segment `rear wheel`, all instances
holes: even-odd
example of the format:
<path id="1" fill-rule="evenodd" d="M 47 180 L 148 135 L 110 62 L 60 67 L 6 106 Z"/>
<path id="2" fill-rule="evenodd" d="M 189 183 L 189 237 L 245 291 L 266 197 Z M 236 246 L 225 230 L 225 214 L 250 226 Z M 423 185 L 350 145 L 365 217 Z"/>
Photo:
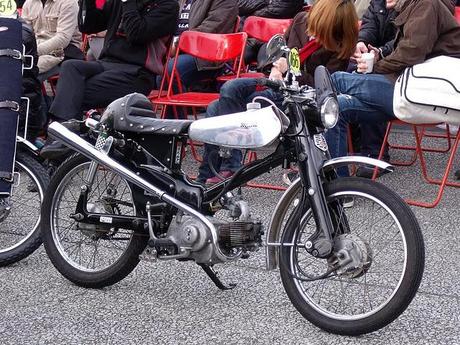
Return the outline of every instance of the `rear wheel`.
<path id="1" fill-rule="evenodd" d="M 8 202 L 9 209 L 0 211 L 0 267 L 16 262 L 26 257 L 35 251 L 42 243 L 40 231 L 40 208 L 44 197 L 45 191 L 49 183 L 49 177 L 43 166 L 27 152 L 18 151 L 16 155 L 15 168 L 15 172 L 19 173 L 18 185 L 12 187 L 12 192 Z"/>
<path id="2" fill-rule="evenodd" d="M 375 331 L 395 320 L 407 307 L 415 295 L 421 281 L 424 267 L 424 246 L 421 231 L 413 213 L 400 197 L 384 186 L 375 182 L 356 178 L 345 178 L 335 180 L 326 186 L 325 191 L 335 227 L 333 256 L 327 259 L 319 259 L 307 253 L 308 241 L 317 229 L 310 208 L 300 216 L 300 222 L 294 220 L 294 211 L 287 219 L 283 236 L 283 243 L 288 244 L 280 252 L 280 272 L 284 287 L 291 301 L 301 314 L 315 325 L 329 332 L 345 335 L 357 335 Z M 299 199 L 299 193 L 290 200 L 295 206 Z"/>
<path id="3" fill-rule="evenodd" d="M 136 234 L 132 230 L 100 225 L 86 224 L 69 217 L 75 212 L 82 186 L 86 185 L 85 178 L 91 163 L 85 156 L 75 155 L 64 162 L 58 169 L 52 179 L 44 201 L 42 213 L 43 227 L 43 238 L 46 251 L 52 262 L 59 272 L 77 285 L 92 288 L 100 288 L 116 283 L 128 275 L 139 263 L 139 256 L 145 247 L 149 236 Z M 136 212 L 131 189 L 127 181 L 115 173 L 98 166 L 94 182 L 90 188 L 87 205 L 88 211 L 99 213 L 127 215 L 134 216 Z"/>

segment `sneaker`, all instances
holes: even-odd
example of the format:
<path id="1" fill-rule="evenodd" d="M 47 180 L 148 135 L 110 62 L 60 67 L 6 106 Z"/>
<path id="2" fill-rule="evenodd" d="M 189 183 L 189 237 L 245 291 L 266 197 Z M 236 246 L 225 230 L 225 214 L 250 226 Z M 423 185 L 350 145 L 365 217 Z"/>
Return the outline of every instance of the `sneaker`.
<path id="1" fill-rule="evenodd" d="M 220 182 L 230 177 L 234 174 L 234 172 L 226 170 L 222 171 L 220 171 L 219 174 L 221 176 L 215 176 L 206 180 L 206 184 L 209 185 L 215 184 Z"/>

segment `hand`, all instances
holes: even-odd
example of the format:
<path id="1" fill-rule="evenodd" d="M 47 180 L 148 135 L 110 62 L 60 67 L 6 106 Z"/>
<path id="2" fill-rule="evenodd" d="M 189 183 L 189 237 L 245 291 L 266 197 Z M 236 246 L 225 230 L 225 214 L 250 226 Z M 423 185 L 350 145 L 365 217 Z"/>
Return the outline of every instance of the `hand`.
<path id="1" fill-rule="evenodd" d="M 357 59 L 361 58 L 361 56 L 364 52 L 365 53 L 369 52 L 368 48 L 365 44 L 364 42 L 358 42 L 356 46 L 354 54 L 351 59 L 357 61 Z"/>
<path id="2" fill-rule="evenodd" d="M 269 76 L 269 79 L 272 80 L 283 80 L 283 75 L 279 70 L 278 68 L 274 67 L 272 67 L 271 72 Z"/>
<path id="3" fill-rule="evenodd" d="M 381 51 L 377 48 L 372 46 L 372 44 L 371 46 L 369 43 L 368 48 L 370 52 L 374 52 L 375 57 L 374 58 L 374 63 L 378 61 L 380 59 L 380 55 Z"/>
<path id="4" fill-rule="evenodd" d="M 283 57 L 273 63 L 273 67 L 277 68 L 283 75 L 288 69 L 287 59 Z"/>
<path id="5" fill-rule="evenodd" d="M 368 65 L 366 60 L 361 57 L 356 60 L 357 62 L 357 72 L 360 73 L 369 73 L 368 70 Z M 374 51 L 369 52 L 374 55 Z M 374 56 L 374 60 L 375 62 L 375 58 Z"/>

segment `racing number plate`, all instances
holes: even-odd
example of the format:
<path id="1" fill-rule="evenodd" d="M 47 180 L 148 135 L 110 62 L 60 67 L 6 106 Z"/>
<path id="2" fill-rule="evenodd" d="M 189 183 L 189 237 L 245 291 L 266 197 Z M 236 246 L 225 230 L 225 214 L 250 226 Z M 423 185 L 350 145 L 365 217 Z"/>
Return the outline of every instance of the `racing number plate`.
<path id="1" fill-rule="evenodd" d="M 296 48 L 292 48 L 289 55 L 289 64 L 291 69 L 294 74 L 296 74 L 300 73 L 300 59 L 298 50 Z"/>
<path id="2" fill-rule="evenodd" d="M 9 16 L 13 15 L 16 11 L 16 2 L 13 0 L 0 0 L 0 17 L 5 16 Z"/>

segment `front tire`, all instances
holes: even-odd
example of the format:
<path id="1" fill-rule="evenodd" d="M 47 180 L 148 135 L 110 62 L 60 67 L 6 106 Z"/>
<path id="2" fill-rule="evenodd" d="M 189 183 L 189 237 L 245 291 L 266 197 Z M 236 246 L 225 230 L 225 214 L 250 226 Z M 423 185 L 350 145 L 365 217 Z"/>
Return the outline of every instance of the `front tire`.
<path id="1" fill-rule="evenodd" d="M 42 224 L 44 245 L 51 262 L 62 275 L 77 285 L 89 288 L 102 288 L 113 284 L 125 278 L 139 263 L 139 256 L 147 245 L 148 236 L 134 233 L 129 229 L 110 228 L 91 225 L 76 221 L 68 216 L 75 212 L 82 185 L 86 184 L 85 179 L 90 163 L 88 159 L 81 155 L 74 155 L 65 161 L 57 170 L 52 179 L 44 200 L 42 211 Z M 136 212 L 132 192 L 129 184 L 120 176 L 99 166 L 96 175 L 95 180 L 90 189 L 86 207 L 97 213 L 120 214 L 134 216 Z"/>
<path id="2" fill-rule="evenodd" d="M 317 228 L 309 208 L 302 216 L 300 222 L 293 221 L 293 211 L 286 221 L 282 241 L 292 246 L 283 246 L 280 252 L 280 273 L 285 290 L 294 306 L 307 320 L 326 331 L 337 334 L 354 336 L 375 331 L 392 322 L 406 309 L 416 294 L 422 278 L 424 267 L 424 245 L 421 230 L 412 211 L 397 194 L 379 183 L 358 178 L 340 178 L 326 185 L 325 193 L 335 226 L 334 253 L 342 256 L 345 248 L 354 261 L 321 280 L 321 275 L 331 269 L 334 259 L 317 259 L 306 252 L 306 243 Z M 299 193 L 295 193 L 291 202 L 294 206 L 299 199 Z"/>

